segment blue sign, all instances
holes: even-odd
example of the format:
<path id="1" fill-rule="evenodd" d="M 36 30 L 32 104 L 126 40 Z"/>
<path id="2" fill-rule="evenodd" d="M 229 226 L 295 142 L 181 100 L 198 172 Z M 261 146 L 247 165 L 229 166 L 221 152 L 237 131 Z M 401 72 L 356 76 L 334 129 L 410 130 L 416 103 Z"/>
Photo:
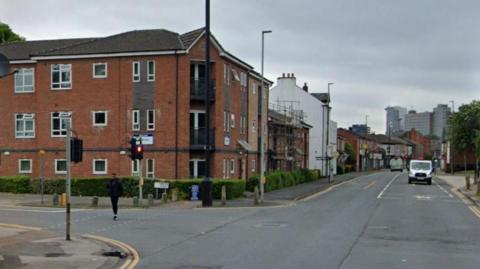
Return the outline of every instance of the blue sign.
<path id="1" fill-rule="evenodd" d="M 198 196 L 199 192 L 199 185 L 192 185 L 191 188 L 191 201 L 197 201 L 199 200 Z"/>

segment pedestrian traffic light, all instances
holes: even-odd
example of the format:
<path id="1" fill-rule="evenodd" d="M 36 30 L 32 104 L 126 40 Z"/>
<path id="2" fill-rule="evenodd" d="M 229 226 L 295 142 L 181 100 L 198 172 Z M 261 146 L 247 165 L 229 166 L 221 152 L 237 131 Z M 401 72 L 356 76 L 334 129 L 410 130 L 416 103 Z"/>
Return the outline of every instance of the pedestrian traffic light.
<path id="1" fill-rule="evenodd" d="M 136 139 L 135 138 L 131 138 L 130 143 L 130 157 L 132 161 L 137 159 L 136 143 Z"/>
<path id="2" fill-rule="evenodd" d="M 144 149 L 143 145 L 136 145 L 136 159 L 142 160 L 143 159 L 143 155 Z"/>
<path id="3" fill-rule="evenodd" d="M 71 160 L 72 162 L 77 163 L 82 162 L 83 158 L 83 140 L 76 138 L 72 138 L 70 141 L 71 150 L 70 154 Z"/>

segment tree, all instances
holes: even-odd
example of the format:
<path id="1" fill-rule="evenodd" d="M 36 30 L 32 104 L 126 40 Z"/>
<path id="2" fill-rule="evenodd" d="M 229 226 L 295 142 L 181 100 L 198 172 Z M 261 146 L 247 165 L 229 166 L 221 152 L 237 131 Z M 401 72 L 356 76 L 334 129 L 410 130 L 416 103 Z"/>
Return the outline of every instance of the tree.
<path id="1" fill-rule="evenodd" d="M 0 23 L 0 44 L 7 42 L 20 41 L 24 41 L 25 39 L 26 38 L 22 37 L 14 32 L 12 30 L 8 25 L 1 22 Z"/>
<path id="2" fill-rule="evenodd" d="M 355 165 L 356 163 L 356 158 L 355 153 L 353 147 L 350 143 L 345 143 L 345 153 L 348 154 L 348 159 L 347 157 L 346 163 L 350 165 Z"/>
<path id="3" fill-rule="evenodd" d="M 449 124 L 448 135 L 451 145 L 456 152 L 464 153 L 465 171 L 466 169 L 466 154 L 469 149 L 474 149 L 475 154 L 477 161 L 480 156 L 480 142 L 477 141 L 478 139 L 480 128 L 480 101 L 475 100 L 468 104 L 462 105 L 457 113 L 454 113 L 449 119 Z"/>

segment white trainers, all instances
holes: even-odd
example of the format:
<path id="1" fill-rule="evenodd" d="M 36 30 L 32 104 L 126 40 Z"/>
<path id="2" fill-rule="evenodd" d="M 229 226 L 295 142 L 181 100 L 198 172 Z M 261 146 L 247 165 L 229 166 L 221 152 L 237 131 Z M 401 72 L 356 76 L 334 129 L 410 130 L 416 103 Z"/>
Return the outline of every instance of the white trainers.
<path id="1" fill-rule="evenodd" d="M 117 215 L 114 215 L 113 220 L 117 220 Z"/>

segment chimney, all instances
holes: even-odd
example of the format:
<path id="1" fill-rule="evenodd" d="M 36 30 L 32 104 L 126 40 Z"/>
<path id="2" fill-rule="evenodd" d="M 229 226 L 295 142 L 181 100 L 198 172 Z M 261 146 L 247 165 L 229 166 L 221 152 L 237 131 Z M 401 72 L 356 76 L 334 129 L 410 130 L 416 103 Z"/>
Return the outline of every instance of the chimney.
<path id="1" fill-rule="evenodd" d="M 292 78 L 295 78 L 295 76 L 293 72 L 291 75 Z"/>
<path id="2" fill-rule="evenodd" d="M 302 87 L 304 91 L 308 93 L 308 87 L 306 82 L 305 82 L 303 87 Z"/>
<path id="3" fill-rule="evenodd" d="M 282 73 L 282 78 L 285 78 L 285 73 Z"/>
<path id="4" fill-rule="evenodd" d="M 290 78 L 290 73 L 287 73 L 287 78 Z"/>

